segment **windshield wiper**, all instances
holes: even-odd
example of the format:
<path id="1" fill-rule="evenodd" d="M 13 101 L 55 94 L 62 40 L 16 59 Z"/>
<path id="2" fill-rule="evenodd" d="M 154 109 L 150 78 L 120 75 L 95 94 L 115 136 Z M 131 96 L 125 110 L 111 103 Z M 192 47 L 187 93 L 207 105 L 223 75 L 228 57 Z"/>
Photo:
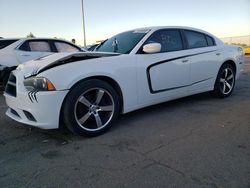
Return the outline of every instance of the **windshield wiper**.
<path id="1" fill-rule="evenodd" d="M 94 51 L 96 51 L 109 39 L 106 39 L 104 40 L 96 47 Z"/>

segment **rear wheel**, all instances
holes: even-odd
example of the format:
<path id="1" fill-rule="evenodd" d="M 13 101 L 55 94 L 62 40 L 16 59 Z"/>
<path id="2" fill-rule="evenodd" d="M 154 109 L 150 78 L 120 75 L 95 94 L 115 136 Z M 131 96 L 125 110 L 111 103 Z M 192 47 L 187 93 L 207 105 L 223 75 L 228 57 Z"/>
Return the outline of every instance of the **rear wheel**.
<path id="1" fill-rule="evenodd" d="M 65 124 L 71 131 L 88 136 L 96 136 L 101 134 L 108 130 L 111 126 L 112 122 L 116 119 L 119 114 L 120 108 L 119 102 L 119 98 L 115 90 L 107 83 L 103 81 L 95 79 L 81 82 L 77 86 L 73 88 L 67 96 L 63 108 L 63 117 Z"/>
<path id="2" fill-rule="evenodd" d="M 217 76 L 217 77 L 213 92 L 212 93 L 214 96 L 224 98 L 229 96 L 232 94 L 235 84 L 235 71 L 233 67 L 229 64 L 225 63 L 227 64 L 223 64 Z"/>

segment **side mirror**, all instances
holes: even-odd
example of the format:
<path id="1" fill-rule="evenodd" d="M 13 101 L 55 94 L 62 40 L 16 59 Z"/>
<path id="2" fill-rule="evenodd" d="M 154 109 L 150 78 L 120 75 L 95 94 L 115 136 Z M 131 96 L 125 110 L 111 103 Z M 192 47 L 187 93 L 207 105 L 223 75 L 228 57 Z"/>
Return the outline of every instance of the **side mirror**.
<path id="1" fill-rule="evenodd" d="M 161 44 L 159 43 L 149 43 L 151 44 L 147 44 L 143 46 L 143 52 L 150 54 L 155 53 L 157 53 L 161 51 Z"/>

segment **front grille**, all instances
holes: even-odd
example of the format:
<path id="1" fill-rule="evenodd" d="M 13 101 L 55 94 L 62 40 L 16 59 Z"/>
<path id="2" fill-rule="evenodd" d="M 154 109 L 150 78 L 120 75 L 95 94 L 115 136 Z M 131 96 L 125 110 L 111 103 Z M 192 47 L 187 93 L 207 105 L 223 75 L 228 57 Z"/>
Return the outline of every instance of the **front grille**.
<path id="1" fill-rule="evenodd" d="M 9 77 L 9 79 L 6 85 L 5 92 L 10 95 L 16 97 L 16 77 L 12 72 Z"/>

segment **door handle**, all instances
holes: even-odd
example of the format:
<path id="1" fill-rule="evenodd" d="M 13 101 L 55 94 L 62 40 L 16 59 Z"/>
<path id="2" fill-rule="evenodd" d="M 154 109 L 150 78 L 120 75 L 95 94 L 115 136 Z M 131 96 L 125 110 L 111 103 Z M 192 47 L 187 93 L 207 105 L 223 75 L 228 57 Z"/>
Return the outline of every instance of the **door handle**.
<path id="1" fill-rule="evenodd" d="M 184 63 L 186 63 L 190 60 L 186 59 L 183 59 L 182 62 Z"/>
<path id="2" fill-rule="evenodd" d="M 221 55 L 221 53 L 216 53 L 217 56 Z"/>
<path id="3" fill-rule="evenodd" d="M 20 54 L 21 56 L 26 57 L 31 56 L 28 54 Z"/>

